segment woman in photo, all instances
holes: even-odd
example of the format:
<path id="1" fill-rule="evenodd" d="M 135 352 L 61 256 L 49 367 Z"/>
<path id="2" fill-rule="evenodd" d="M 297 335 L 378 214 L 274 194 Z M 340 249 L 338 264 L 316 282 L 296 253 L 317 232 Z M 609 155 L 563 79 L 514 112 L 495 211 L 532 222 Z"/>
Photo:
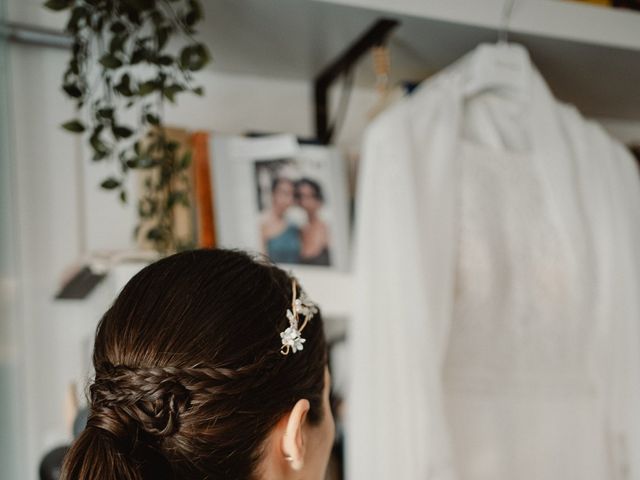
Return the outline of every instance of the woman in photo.
<path id="1" fill-rule="evenodd" d="M 86 427 L 67 453 L 62 473 L 62 480 L 215 480 L 324 480 L 335 431 L 329 400 L 329 375 L 327 367 L 327 349 L 320 312 L 301 290 L 296 280 L 274 265 L 255 260 L 242 252 L 223 250 L 195 250 L 172 255 L 145 268 L 130 280 L 100 321 L 95 340 L 93 359 L 95 378 L 90 387 L 89 419 Z"/>
<path id="2" fill-rule="evenodd" d="M 263 252 L 273 261 L 277 263 L 299 263 L 301 249 L 300 232 L 297 226 L 289 222 L 286 216 L 287 210 L 295 204 L 295 185 L 293 181 L 284 177 L 277 177 L 272 181 L 271 196 L 271 206 L 264 214 L 260 225 Z"/>
<path id="3" fill-rule="evenodd" d="M 306 212 L 308 219 L 307 224 L 302 228 L 301 237 L 300 263 L 304 264 L 328 266 L 331 265 L 329 243 L 330 243 L 329 228 L 327 224 L 320 218 L 320 211 L 324 204 L 324 198 L 322 189 L 319 183 L 309 178 L 303 178 L 296 183 L 296 196 L 298 203 Z"/>

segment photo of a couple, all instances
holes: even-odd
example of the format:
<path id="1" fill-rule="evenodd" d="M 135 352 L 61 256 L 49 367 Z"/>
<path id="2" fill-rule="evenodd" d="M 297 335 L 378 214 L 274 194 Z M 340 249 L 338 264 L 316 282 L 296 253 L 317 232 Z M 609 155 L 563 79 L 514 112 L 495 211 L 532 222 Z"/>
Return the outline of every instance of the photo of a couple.
<path id="1" fill-rule="evenodd" d="M 326 201 L 323 189 L 319 181 L 306 176 L 286 175 L 287 160 L 277 160 L 276 161 L 256 162 L 256 174 L 260 212 L 260 227 L 262 251 L 276 263 L 331 266 L 331 251 L 330 228 L 323 216 L 323 210 Z M 266 189 L 267 178 L 270 183 Z"/>

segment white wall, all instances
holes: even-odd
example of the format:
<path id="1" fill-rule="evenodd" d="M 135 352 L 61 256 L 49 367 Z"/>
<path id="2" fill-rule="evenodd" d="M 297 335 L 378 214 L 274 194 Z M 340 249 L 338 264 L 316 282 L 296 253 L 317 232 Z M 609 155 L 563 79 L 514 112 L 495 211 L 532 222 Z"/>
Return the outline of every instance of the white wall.
<path id="1" fill-rule="evenodd" d="M 24 408 L 22 422 L 26 430 L 26 445 L 29 473 L 33 475 L 36 461 L 44 449 L 56 442 L 54 432 L 58 429 L 57 414 L 62 411 L 56 360 L 65 353 L 58 350 L 55 339 L 61 333 L 55 328 L 56 314 L 52 299 L 60 272 L 75 259 L 77 252 L 76 229 L 77 219 L 73 213 L 76 200 L 74 161 L 77 151 L 74 139 L 63 134 L 57 126 L 59 119 L 70 115 L 72 109 L 51 86 L 47 86 L 47 80 L 61 71 L 60 62 L 55 56 L 40 55 L 31 49 L 11 46 L 12 87 L 15 179 L 17 214 L 18 256 L 21 269 L 21 326 L 23 390 L 21 394 Z"/>

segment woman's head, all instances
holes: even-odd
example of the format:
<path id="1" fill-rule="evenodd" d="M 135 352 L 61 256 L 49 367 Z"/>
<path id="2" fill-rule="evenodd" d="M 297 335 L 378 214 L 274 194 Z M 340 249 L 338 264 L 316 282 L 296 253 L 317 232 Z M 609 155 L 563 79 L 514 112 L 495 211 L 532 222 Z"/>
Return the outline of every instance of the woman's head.
<path id="1" fill-rule="evenodd" d="M 301 178 L 296 184 L 296 196 L 301 207 L 310 214 L 314 214 L 322 207 L 324 200 L 322 189 L 319 183 L 309 178 Z"/>
<path id="2" fill-rule="evenodd" d="M 284 177 L 276 177 L 272 183 L 272 207 L 275 212 L 282 214 L 290 207 L 294 205 L 295 201 L 295 185 L 293 181 Z"/>
<path id="3" fill-rule="evenodd" d="M 306 327 L 304 350 L 284 356 L 280 351 L 280 334 L 289 324 L 285 313 L 291 305 L 293 281 L 283 270 L 238 252 L 223 250 L 196 250 L 173 255 L 146 267 L 127 284 L 99 324 L 94 347 L 95 382 L 90 387 L 91 412 L 88 425 L 68 454 L 63 471 L 64 479 L 237 479 L 294 478 L 302 471 L 308 471 L 303 478 L 322 478 L 333 437 L 333 422 L 327 401 L 326 348 L 321 317 L 317 314 Z"/>

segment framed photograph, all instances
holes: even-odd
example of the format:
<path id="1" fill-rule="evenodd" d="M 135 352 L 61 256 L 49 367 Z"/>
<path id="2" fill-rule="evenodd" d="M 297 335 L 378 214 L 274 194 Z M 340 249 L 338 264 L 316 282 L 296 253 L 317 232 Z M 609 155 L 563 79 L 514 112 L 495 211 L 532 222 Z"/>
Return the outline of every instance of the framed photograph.
<path id="1" fill-rule="evenodd" d="M 278 135 L 253 138 L 218 134 L 212 134 L 210 148 L 213 167 L 211 171 L 219 246 L 237 248 L 263 253 L 279 264 L 306 265 L 343 270 L 347 268 L 348 246 L 348 201 L 346 164 L 341 154 L 333 147 L 299 144 L 293 135 Z"/>

